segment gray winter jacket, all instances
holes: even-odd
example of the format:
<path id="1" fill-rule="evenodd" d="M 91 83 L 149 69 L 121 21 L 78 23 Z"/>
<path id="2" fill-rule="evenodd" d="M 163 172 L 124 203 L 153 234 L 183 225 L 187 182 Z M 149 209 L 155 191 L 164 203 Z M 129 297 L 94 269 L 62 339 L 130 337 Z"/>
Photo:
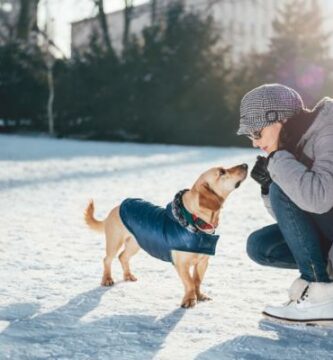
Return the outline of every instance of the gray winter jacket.
<path id="1" fill-rule="evenodd" d="M 318 103 L 319 112 L 312 124 L 301 138 L 297 146 L 303 147 L 303 153 L 314 162 L 310 169 L 297 160 L 294 155 L 284 150 L 276 152 L 269 162 L 268 170 L 272 179 L 298 207 L 308 212 L 321 214 L 329 211 L 333 206 L 333 99 L 325 98 Z M 264 200 L 266 206 L 270 212 L 270 205 L 267 195 Z"/>
<path id="2" fill-rule="evenodd" d="M 268 170 L 272 179 L 298 207 L 308 212 L 321 214 L 327 212 L 333 208 L 333 99 L 325 98 L 318 103 L 319 113 L 311 125 L 303 135 L 298 143 L 298 147 L 303 147 L 303 154 L 313 161 L 311 168 L 308 168 L 296 159 L 294 155 L 284 150 L 276 152 L 269 162 Z M 263 195 L 264 204 L 271 215 L 275 218 L 268 195 Z M 329 275 L 333 278 L 333 245 L 329 253 Z"/>

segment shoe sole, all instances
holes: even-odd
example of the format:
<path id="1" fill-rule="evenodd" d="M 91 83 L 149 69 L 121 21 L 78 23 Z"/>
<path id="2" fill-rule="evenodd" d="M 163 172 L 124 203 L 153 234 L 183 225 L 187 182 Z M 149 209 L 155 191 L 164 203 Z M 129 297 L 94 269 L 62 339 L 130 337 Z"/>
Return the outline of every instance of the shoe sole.
<path id="1" fill-rule="evenodd" d="M 265 312 L 262 312 L 263 316 L 268 319 L 270 320 L 274 319 L 276 321 L 280 323 L 289 324 L 302 324 L 308 326 L 318 326 L 329 327 L 333 327 L 333 319 L 314 319 L 300 320 L 284 318 L 272 315 Z"/>

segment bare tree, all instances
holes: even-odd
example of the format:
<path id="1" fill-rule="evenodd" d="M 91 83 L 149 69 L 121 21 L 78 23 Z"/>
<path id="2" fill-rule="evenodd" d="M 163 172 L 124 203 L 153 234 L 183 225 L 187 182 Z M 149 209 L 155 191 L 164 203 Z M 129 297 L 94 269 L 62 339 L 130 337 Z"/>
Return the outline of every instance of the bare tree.
<path id="1" fill-rule="evenodd" d="M 20 0 L 20 8 L 18 20 L 16 30 L 16 35 L 18 39 L 24 41 L 28 41 L 33 32 L 37 29 L 37 16 L 38 4 L 40 0 Z"/>
<path id="2" fill-rule="evenodd" d="M 54 75 L 53 71 L 55 62 L 55 59 L 51 51 L 52 47 L 52 22 L 54 18 L 50 17 L 49 2 L 48 0 L 45 1 L 46 19 L 44 31 L 39 31 L 43 38 L 44 42 L 41 48 L 46 68 L 47 81 L 48 87 L 47 115 L 49 135 L 54 137 L 54 113 L 53 109 L 55 92 L 54 85 Z"/>
<path id="3" fill-rule="evenodd" d="M 156 17 L 157 9 L 157 0 L 151 0 L 151 5 L 150 3 L 151 9 L 151 23 L 152 25 L 156 23 L 156 19 L 157 15 Z"/>
<path id="4" fill-rule="evenodd" d="M 36 30 L 38 34 L 43 41 L 40 47 L 44 62 L 46 70 L 46 76 L 48 88 L 48 98 L 46 106 L 46 110 L 48 123 L 48 130 L 50 135 L 54 136 L 55 132 L 54 125 L 54 101 L 55 97 L 54 74 L 54 67 L 56 60 L 57 55 L 63 57 L 61 58 L 66 58 L 66 56 L 62 50 L 56 45 L 52 39 L 53 37 L 53 23 L 54 19 L 50 12 L 49 4 L 49 0 L 44 1 L 46 20 L 43 29 L 39 27 Z"/>
<path id="5" fill-rule="evenodd" d="M 48 52 L 45 57 L 45 61 L 47 70 L 47 77 L 49 94 L 48 98 L 47 107 L 47 111 L 48 123 L 49 133 L 52 137 L 54 134 L 54 110 L 53 112 L 54 100 L 55 93 L 54 84 L 54 75 L 53 71 L 54 65 L 54 59 L 50 53 L 49 49 Z"/>
<path id="6" fill-rule="evenodd" d="M 124 22 L 123 41 L 123 47 L 125 50 L 128 44 L 128 43 L 130 31 L 130 26 L 132 18 L 133 8 L 133 0 L 124 0 L 125 7 L 124 8 Z"/>
<path id="7" fill-rule="evenodd" d="M 98 10 L 98 16 L 101 28 L 103 40 L 105 46 L 108 51 L 112 50 L 111 40 L 109 32 L 109 30 L 105 13 L 104 8 L 104 0 L 93 0 L 94 3 Z"/>
<path id="8" fill-rule="evenodd" d="M 44 29 L 39 28 L 37 29 L 39 36 L 44 40 L 41 46 L 41 50 L 46 70 L 46 75 L 48 87 L 48 99 L 46 108 L 47 112 L 48 128 L 50 136 L 54 136 L 54 101 L 55 97 L 54 74 L 54 68 L 56 56 L 61 56 L 62 58 L 66 58 L 66 56 L 62 50 L 56 45 L 52 39 L 53 37 L 53 21 L 54 19 L 50 13 L 49 0 L 45 0 L 44 4 L 45 6 L 46 19 Z"/>

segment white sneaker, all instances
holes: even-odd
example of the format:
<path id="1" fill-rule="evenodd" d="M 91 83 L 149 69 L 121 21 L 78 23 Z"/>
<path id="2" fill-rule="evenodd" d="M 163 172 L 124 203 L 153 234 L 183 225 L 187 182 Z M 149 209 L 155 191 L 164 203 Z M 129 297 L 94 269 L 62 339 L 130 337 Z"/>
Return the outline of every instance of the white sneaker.
<path id="1" fill-rule="evenodd" d="M 267 306 L 263 312 L 265 316 L 286 321 L 320 324 L 321 323 L 333 323 L 333 283 L 317 283 L 313 282 L 305 288 L 302 295 L 296 300 L 291 300 L 288 304 L 281 306 Z"/>
<path id="2" fill-rule="evenodd" d="M 301 297 L 306 288 L 310 283 L 307 281 L 301 278 L 297 278 L 292 284 L 288 291 L 289 298 L 291 301 L 295 301 Z"/>

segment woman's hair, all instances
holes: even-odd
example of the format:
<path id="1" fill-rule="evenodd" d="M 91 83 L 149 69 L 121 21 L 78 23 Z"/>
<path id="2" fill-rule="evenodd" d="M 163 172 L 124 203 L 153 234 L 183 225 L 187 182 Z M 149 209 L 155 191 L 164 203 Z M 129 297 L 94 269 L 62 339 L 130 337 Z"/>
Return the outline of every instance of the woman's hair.
<path id="1" fill-rule="evenodd" d="M 295 154 L 295 151 L 298 143 L 303 134 L 304 134 L 311 125 L 316 117 L 320 109 L 320 103 L 319 103 L 311 110 L 307 108 L 302 109 L 301 111 L 290 118 L 284 123 L 280 133 L 279 148 L 287 150 L 290 152 Z"/>

